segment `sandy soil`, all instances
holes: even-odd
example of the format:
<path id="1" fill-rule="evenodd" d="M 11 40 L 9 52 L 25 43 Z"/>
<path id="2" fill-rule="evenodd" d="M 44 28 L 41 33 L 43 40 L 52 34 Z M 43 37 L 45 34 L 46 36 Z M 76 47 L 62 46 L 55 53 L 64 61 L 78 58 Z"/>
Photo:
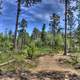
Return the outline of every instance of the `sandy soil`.
<path id="1" fill-rule="evenodd" d="M 33 69 L 30 69 L 31 73 L 37 73 L 41 71 L 44 72 L 56 72 L 54 71 L 60 72 L 64 72 L 72 74 L 74 73 L 78 75 L 80 75 L 80 73 L 76 70 L 74 68 L 70 67 L 67 65 L 63 64 L 59 64 L 59 62 L 57 62 L 61 59 L 64 60 L 65 59 L 69 59 L 69 56 L 56 55 L 52 56 L 47 55 L 40 57 L 39 57 L 38 61 L 39 59 L 38 66 Z M 20 80 L 22 80 L 17 78 L 17 79 L 16 78 L 12 78 L 7 77 L 0 79 L 1 80 Z M 30 80 L 39 80 L 35 77 L 36 76 L 32 77 L 32 79 Z M 44 80 L 51 80 L 49 78 L 45 78 Z M 64 80 L 68 80 L 70 79 L 66 79 Z M 53 80 L 54 80 L 54 79 L 53 78 Z M 62 79 L 61 78 L 61 80 L 62 80 Z"/>
<path id="2" fill-rule="evenodd" d="M 79 72 L 78 72 L 73 68 L 63 64 L 61 66 L 58 62 L 58 60 L 61 59 L 69 59 L 69 57 L 68 56 L 64 56 L 60 55 L 50 56 L 46 55 L 46 56 L 41 57 L 40 56 L 38 65 L 35 69 L 31 69 L 32 72 L 45 71 L 63 71 L 64 72 L 65 71 L 74 73 L 79 74 Z"/>

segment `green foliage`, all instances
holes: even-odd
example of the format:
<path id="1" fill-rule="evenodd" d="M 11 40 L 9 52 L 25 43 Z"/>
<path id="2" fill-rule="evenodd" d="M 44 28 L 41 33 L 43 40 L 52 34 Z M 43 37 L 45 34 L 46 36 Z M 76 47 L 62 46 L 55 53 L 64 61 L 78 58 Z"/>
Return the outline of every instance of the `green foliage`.
<path id="1" fill-rule="evenodd" d="M 35 43 L 36 47 L 41 48 L 43 44 L 43 43 L 40 38 L 37 39 L 33 41 Z"/>
<path id="2" fill-rule="evenodd" d="M 71 60 L 72 60 L 71 64 L 74 65 L 78 63 L 78 56 L 71 56 Z"/>
<path id="3" fill-rule="evenodd" d="M 78 46 L 80 51 L 80 26 L 79 24 L 76 31 L 76 46 Z"/>
<path id="4" fill-rule="evenodd" d="M 51 44 L 53 43 L 53 34 L 51 33 L 47 33 L 47 45 L 52 48 L 55 48 L 57 52 L 58 49 L 59 50 L 63 50 L 64 40 L 64 39 L 61 33 L 59 33 L 55 35 L 55 45 Z"/>
<path id="5" fill-rule="evenodd" d="M 40 38 L 40 31 L 35 27 L 33 30 L 31 37 L 32 40 L 36 40 L 36 39 Z"/>
<path id="6" fill-rule="evenodd" d="M 55 43 L 56 49 L 59 50 L 60 47 L 62 50 L 64 43 L 63 42 L 63 38 L 61 34 L 57 34 L 56 38 L 55 36 L 55 40 L 56 42 Z M 57 48 L 58 48 L 58 49 L 57 49 Z"/>
<path id="7" fill-rule="evenodd" d="M 26 43 L 26 39 L 28 35 L 26 32 L 27 22 L 25 19 L 22 19 L 20 26 L 19 34 L 18 39 L 19 43 L 18 46 L 20 49 L 24 47 Z M 19 45 L 20 44 L 22 45 Z"/>
<path id="8" fill-rule="evenodd" d="M 50 27 L 50 31 L 53 35 L 54 38 L 55 36 L 58 31 L 58 29 L 60 21 L 60 16 L 54 13 L 53 14 L 51 17 Z"/>
<path id="9" fill-rule="evenodd" d="M 53 14 L 51 17 L 50 27 L 50 31 L 53 35 L 52 39 L 53 37 L 53 41 L 51 42 L 52 46 L 52 50 L 54 48 L 57 48 L 55 47 L 57 43 L 56 40 L 56 35 L 58 34 L 60 26 L 59 27 L 60 20 L 60 16 L 54 13 Z"/>
<path id="10" fill-rule="evenodd" d="M 47 41 L 46 41 L 48 46 L 52 46 L 53 38 L 53 34 L 49 33 L 47 33 L 46 37 Z"/>
<path id="11" fill-rule="evenodd" d="M 10 36 L 6 35 L 6 37 L 4 34 L 4 37 L 1 33 L 0 38 L 0 43 L 1 41 L 0 46 L 0 50 L 4 51 L 11 50 L 13 49 L 12 36 Z"/>
<path id="12" fill-rule="evenodd" d="M 11 55 L 11 50 L 9 53 L 9 51 L 5 53 L 4 51 L 0 51 L 0 63 L 3 63 L 8 61 L 12 59 L 13 57 L 12 58 L 13 52 Z"/>
<path id="13" fill-rule="evenodd" d="M 33 59 L 34 55 L 35 55 L 36 49 L 35 43 L 31 42 L 27 48 L 27 56 L 29 59 Z"/>
<path id="14" fill-rule="evenodd" d="M 44 46 L 46 43 L 46 33 L 45 28 L 46 30 L 46 26 L 47 25 L 43 24 L 41 35 L 41 39 L 43 43 Z"/>

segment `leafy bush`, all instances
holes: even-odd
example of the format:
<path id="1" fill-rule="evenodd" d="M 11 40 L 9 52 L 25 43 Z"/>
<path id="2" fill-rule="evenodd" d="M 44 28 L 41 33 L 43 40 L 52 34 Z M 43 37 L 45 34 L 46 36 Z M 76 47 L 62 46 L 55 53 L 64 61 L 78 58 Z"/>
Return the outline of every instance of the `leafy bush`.
<path id="1" fill-rule="evenodd" d="M 78 63 L 79 63 L 79 56 L 75 55 L 69 57 L 71 57 L 71 64 L 74 65 Z"/>
<path id="2" fill-rule="evenodd" d="M 29 59 L 33 59 L 34 55 L 35 57 L 36 48 L 35 43 L 31 42 L 31 43 L 27 48 L 27 56 Z"/>
<path id="3" fill-rule="evenodd" d="M 40 38 L 39 38 L 34 41 L 35 45 L 36 46 L 40 48 L 41 48 L 43 44 Z"/>

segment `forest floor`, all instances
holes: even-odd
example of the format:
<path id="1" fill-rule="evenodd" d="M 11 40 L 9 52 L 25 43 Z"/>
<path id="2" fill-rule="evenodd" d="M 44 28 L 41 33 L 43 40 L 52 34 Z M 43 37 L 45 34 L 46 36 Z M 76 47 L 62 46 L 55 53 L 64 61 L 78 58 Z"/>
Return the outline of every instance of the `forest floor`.
<path id="1" fill-rule="evenodd" d="M 33 69 L 31 69 L 32 72 L 45 71 L 65 71 L 63 72 L 67 71 L 78 74 L 80 74 L 78 71 L 73 68 L 74 67 L 70 65 L 65 63 L 65 60 L 69 60 L 70 57 L 68 56 L 64 56 L 60 54 L 52 56 L 47 55 L 40 57 L 39 60 L 37 67 Z"/>
<path id="2" fill-rule="evenodd" d="M 68 56 L 64 56 L 60 54 L 52 56 L 48 55 L 42 56 L 38 58 L 38 65 L 36 67 L 29 70 L 31 72 L 24 72 L 20 74 L 20 78 L 14 79 L 16 78 L 11 78 L 7 77 L 3 78 L 3 76 L 0 80 L 80 80 L 80 72 L 79 71 L 74 69 L 74 67 L 68 64 L 65 64 L 65 60 L 69 60 L 71 58 Z M 69 74 L 67 75 L 68 77 L 68 79 L 63 78 L 64 75 L 65 77 L 65 74 Z M 54 79 L 54 75 L 55 73 L 55 77 Z M 71 74 L 72 77 L 70 77 Z M 77 75 L 79 76 L 76 76 Z"/>

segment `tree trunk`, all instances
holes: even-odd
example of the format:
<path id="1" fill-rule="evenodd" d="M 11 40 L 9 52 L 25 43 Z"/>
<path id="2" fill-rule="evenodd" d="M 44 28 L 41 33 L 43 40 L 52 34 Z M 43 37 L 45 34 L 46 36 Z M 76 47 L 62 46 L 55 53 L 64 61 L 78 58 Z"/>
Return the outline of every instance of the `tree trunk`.
<path id="1" fill-rule="evenodd" d="M 64 54 L 62 55 L 67 55 L 67 0 L 65 0 L 65 35 L 64 39 L 65 37 L 64 46 Z"/>
<path id="2" fill-rule="evenodd" d="M 16 25 L 14 38 L 14 49 L 17 49 L 17 37 L 18 25 L 19 18 L 20 12 L 20 8 L 21 0 L 18 0 L 17 9 L 16 21 Z"/>

